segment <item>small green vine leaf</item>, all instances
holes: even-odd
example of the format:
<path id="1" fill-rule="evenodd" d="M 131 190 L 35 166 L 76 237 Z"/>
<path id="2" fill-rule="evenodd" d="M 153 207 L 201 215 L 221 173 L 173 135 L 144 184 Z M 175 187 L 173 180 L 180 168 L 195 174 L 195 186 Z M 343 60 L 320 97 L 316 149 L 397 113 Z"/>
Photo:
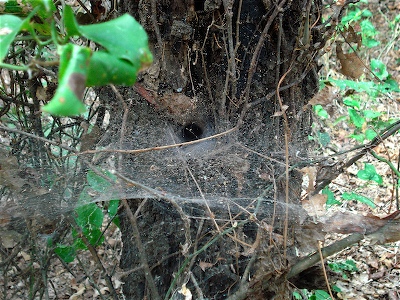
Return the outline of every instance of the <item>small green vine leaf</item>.
<path id="1" fill-rule="evenodd" d="M 367 163 L 365 163 L 365 166 L 363 170 L 359 170 L 357 174 L 357 177 L 363 180 L 371 180 L 376 182 L 381 185 L 383 182 L 382 176 L 381 176 L 377 173 L 375 168 L 374 165 Z"/>
<path id="2" fill-rule="evenodd" d="M 347 200 L 355 200 L 359 202 L 363 203 L 371 207 L 371 208 L 375 208 L 376 206 L 374 202 L 369 198 L 359 194 L 352 192 L 350 193 L 346 192 L 342 194 L 342 199 Z"/>

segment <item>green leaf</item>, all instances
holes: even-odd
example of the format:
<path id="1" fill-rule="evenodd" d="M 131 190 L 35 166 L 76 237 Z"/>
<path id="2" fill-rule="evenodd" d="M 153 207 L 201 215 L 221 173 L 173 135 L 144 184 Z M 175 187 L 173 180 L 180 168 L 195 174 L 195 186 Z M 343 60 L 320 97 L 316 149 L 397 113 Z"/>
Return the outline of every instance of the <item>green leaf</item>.
<path id="1" fill-rule="evenodd" d="M 348 11 L 348 13 L 341 19 L 341 23 L 342 25 L 346 25 L 351 22 L 354 21 L 360 20 L 361 18 L 361 10 L 357 7 L 356 7 L 352 10 Z"/>
<path id="2" fill-rule="evenodd" d="M 366 137 L 364 133 L 362 133 L 356 134 L 354 133 L 350 135 L 350 137 L 361 143 L 363 143 L 365 141 Z"/>
<path id="3" fill-rule="evenodd" d="M 91 204 L 84 205 L 76 208 L 75 211 L 77 215 L 76 218 L 77 224 L 82 228 L 88 228 L 97 229 L 101 227 L 103 221 L 104 215 L 102 210 L 94 203 L 89 203 Z"/>
<path id="4" fill-rule="evenodd" d="M 363 203 L 371 207 L 371 208 L 375 208 L 376 207 L 375 203 L 371 199 L 359 194 L 352 192 L 350 193 L 346 192 L 341 195 L 343 200 L 355 200 L 359 202 Z"/>
<path id="5" fill-rule="evenodd" d="M 375 27 L 370 20 L 366 19 L 362 21 L 361 20 L 360 25 L 363 36 L 370 37 L 371 37 L 375 36 L 378 32 Z"/>
<path id="6" fill-rule="evenodd" d="M 103 243 L 104 241 L 104 236 L 102 231 L 98 228 L 90 228 L 86 227 L 82 229 L 82 231 L 83 233 L 88 240 L 91 245 L 93 246 L 97 246 Z"/>
<path id="7" fill-rule="evenodd" d="M 364 9 L 362 12 L 362 16 L 365 17 L 372 17 L 373 16 L 372 12 L 367 9 Z"/>
<path id="8" fill-rule="evenodd" d="M 342 291 L 337 285 L 333 285 L 332 287 L 332 291 L 336 293 L 341 293 Z"/>
<path id="9" fill-rule="evenodd" d="M 334 262 L 328 263 L 329 268 L 334 272 L 338 272 L 340 273 L 343 271 L 357 272 L 358 270 L 358 269 L 353 259 L 348 259 L 347 260 L 343 262 L 344 261 Z"/>
<path id="10" fill-rule="evenodd" d="M 363 180 L 371 180 L 377 182 L 378 184 L 382 184 L 383 182 L 383 180 L 381 176 L 377 173 L 375 168 L 374 165 L 373 165 L 369 163 L 365 163 L 365 166 L 363 170 L 359 170 L 357 174 L 357 177 Z"/>
<path id="11" fill-rule="evenodd" d="M 121 200 L 110 200 L 109 202 L 108 209 L 108 213 L 111 219 L 112 218 L 117 214 L 117 213 L 120 201 Z"/>
<path id="12" fill-rule="evenodd" d="M 317 131 L 317 134 L 318 140 L 322 147 L 325 147 L 330 143 L 331 139 L 329 133 L 325 132 Z"/>
<path id="13" fill-rule="evenodd" d="M 389 75 L 389 74 L 387 71 L 386 65 L 380 60 L 376 59 L 372 59 L 370 63 L 370 67 L 374 74 L 381 80 L 385 80 Z"/>
<path id="14" fill-rule="evenodd" d="M 137 72 L 139 71 L 141 65 L 133 65 L 126 61 L 118 58 L 106 52 L 102 51 L 94 52 L 91 58 L 88 72 L 88 76 L 86 84 L 88 86 L 99 86 L 106 85 L 111 83 L 113 84 L 129 86 L 134 84 L 136 81 Z"/>
<path id="15" fill-rule="evenodd" d="M 315 290 L 314 295 L 315 295 L 315 299 L 318 300 L 330 300 L 331 298 L 330 296 L 326 291 L 322 290 Z"/>
<path id="16" fill-rule="evenodd" d="M 371 96 L 373 96 L 377 94 L 378 85 L 372 81 L 368 82 L 358 82 L 351 80 L 347 80 L 335 79 L 329 78 L 329 82 L 338 87 L 342 90 L 344 90 L 348 88 L 353 89 L 357 92 L 364 92 Z"/>
<path id="17" fill-rule="evenodd" d="M 367 38 L 364 38 L 362 43 L 364 43 L 362 44 L 368 48 L 371 48 L 376 47 L 380 45 L 380 42 L 378 40 L 371 38 L 366 37 Z"/>
<path id="18" fill-rule="evenodd" d="M 365 123 L 365 119 L 360 115 L 358 111 L 352 108 L 348 108 L 348 113 L 350 117 L 351 122 L 358 128 L 362 128 L 363 124 Z"/>
<path id="19" fill-rule="evenodd" d="M 29 0 L 29 4 L 34 8 L 38 7 L 39 9 L 37 13 L 37 14 L 42 21 L 46 21 L 47 18 L 51 17 L 56 10 L 56 6 L 55 6 L 53 1 L 51 0 Z"/>
<path id="20" fill-rule="evenodd" d="M 360 102 L 352 97 L 346 97 L 343 99 L 343 103 L 347 106 L 355 108 L 360 108 Z"/>
<path id="21" fill-rule="evenodd" d="M 1 15 L 0 18 L 0 62 L 3 62 L 3 60 L 6 56 L 8 52 L 9 47 L 14 40 L 16 36 L 20 30 L 24 22 L 24 21 L 17 17 L 12 15 Z"/>
<path id="22" fill-rule="evenodd" d="M 148 40 L 146 32 L 143 28 L 132 16 L 126 14 L 118 18 L 104 23 L 81 26 L 79 28 L 80 33 L 87 38 L 103 46 L 109 53 L 117 58 L 127 61 L 138 70 L 143 66 L 151 64 L 153 58 L 148 46 Z"/>
<path id="23" fill-rule="evenodd" d="M 110 187 L 112 185 L 109 181 L 92 171 L 88 171 L 87 176 L 87 181 L 91 188 L 96 191 L 102 193 L 106 191 L 106 189 Z M 114 181 L 116 180 L 116 176 L 112 174 L 108 171 L 104 172 L 104 175 L 108 177 L 112 180 Z"/>
<path id="24" fill-rule="evenodd" d="M 371 141 L 372 140 L 377 136 L 377 132 L 374 130 L 369 128 L 369 130 L 368 128 L 365 132 L 365 137 L 369 140 Z"/>
<path id="25" fill-rule="evenodd" d="M 400 89 L 397 81 L 392 78 L 390 74 L 387 79 L 386 79 L 384 84 L 383 85 L 379 85 L 379 90 L 383 92 L 383 93 L 392 92 L 400 92 Z"/>
<path id="26" fill-rule="evenodd" d="M 58 245 L 54 250 L 54 251 L 65 263 L 69 263 L 73 261 L 75 259 L 76 255 L 76 251 L 74 247 L 70 246 L 62 245 Z"/>
<path id="27" fill-rule="evenodd" d="M 49 103 L 42 107 L 42 111 L 50 113 L 59 116 L 70 116 L 77 115 L 85 111 L 85 106 L 81 100 L 83 97 L 91 52 L 89 48 L 71 44 L 68 44 L 60 48 L 61 54 L 60 58 L 59 81 L 59 85 L 54 96 Z"/>
<path id="28" fill-rule="evenodd" d="M 318 104 L 314 106 L 313 107 L 314 112 L 322 119 L 326 119 L 329 118 L 329 115 L 325 109 L 319 104 Z"/>
<path id="29" fill-rule="evenodd" d="M 63 13 L 63 17 L 64 25 L 69 36 L 80 35 L 79 29 L 79 25 L 77 21 L 76 20 L 75 15 L 71 7 L 67 5 L 64 8 Z"/>
<path id="30" fill-rule="evenodd" d="M 6 1 L 4 9 L 4 12 L 8 13 L 17 14 L 21 14 L 23 10 L 19 3 L 17 1 L 11 0 L 10 1 Z"/>
<path id="31" fill-rule="evenodd" d="M 329 207 L 335 205 L 339 205 L 343 204 L 341 202 L 336 200 L 333 192 L 328 189 L 330 188 L 326 187 L 322 190 L 322 194 L 328 195 L 327 196 L 326 206 Z"/>
<path id="32" fill-rule="evenodd" d="M 382 115 L 382 113 L 377 111 L 369 110 L 364 110 L 363 113 L 365 118 L 374 119 Z"/>

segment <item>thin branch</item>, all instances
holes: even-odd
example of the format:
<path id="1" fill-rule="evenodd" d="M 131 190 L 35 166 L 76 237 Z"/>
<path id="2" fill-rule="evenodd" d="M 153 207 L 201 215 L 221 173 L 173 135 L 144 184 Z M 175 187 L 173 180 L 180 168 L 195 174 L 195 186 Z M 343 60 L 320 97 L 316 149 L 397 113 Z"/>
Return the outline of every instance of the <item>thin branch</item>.
<path id="1" fill-rule="evenodd" d="M 77 225 L 74 219 L 73 218 L 69 218 L 70 223 L 73 227 L 79 234 L 79 236 L 85 244 L 88 249 L 90 252 L 96 264 L 100 271 L 104 274 L 104 279 L 105 277 L 106 284 L 113 299 L 118 300 L 118 296 L 116 292 L 112 283 L 111 278 L 102 263 L 98 255 L 96 250 L 91 244 L 83 233 L 81 227 Z"/>
<path id="2" fill-rule="evenodd" d="M 151 299 L 158 300 L 162 299 L 159 294 L 153 278 L 151 274 L 150 268 L 148 264 L 148 259 L 147 261 L 146 253 L 144 248 L 140 237 L 140 233 L 137 224 L 137 216 L 147 200 L 146 199 L 142 201 L 134 214 L 132 212 L 128 203 L 126 199 L 121 200 L 127 214 L 129 220 L 131 224 L 132 232 L 138 251 L 139 258 L 144 270 L 144 274 L 147 283 L 149 287 L 152 297 Z"/>
<path id="3" fill-rule="evenodd" d="M 286 2 L 287 1 L 283 0 L 278 4 L 280 5 L 276 6 L 273 12 L 269 18 L 264 28 L 256 47 L 252 56 L 248 73 L 247 81 L 246 86 L 244 93 L 244 101 L 246 105 L 249 101 L 250 89 L 253 77 L 255 73 L 258 62 L 259 56 L 266 39 L 268 35 L 268 32 L 272 24 L 279 12 L 281 12 L 283 7 Z M 244 120 L 239 119 L 238 123 L 239 123 L 240 126 L 243 121 Z"/>
<path id="4" fill-rule="evenodd" d="M 89 150 L 77 153 L 78 155 L 87 154 L 93 154 L 106 152 L 111 153 L 136 154 L 153 151 L 157 151 L 169 149 L 178 147 L 182 146 L 186 146 L 199 143 L 216 138 L 218 138 L 231 133 L 237 130 L 237 128 L 235 127 L 228 130 L 211 136 L 196 140 L 187 142 L 180 143 L 161 146 L 157 146 L 153 147 L 138 149 L 127 150 L 119 149 L 109 149 Z M 0 128 L 1 130 L 1 125 Z"/>
<path id="5" fill-rule="evenodd" d="M 368 144 L 362 146 L 362 150 L 347 161 L 340 169 L 346 169 L 360 159 L 374 148 L 384 141 L 386 139 L 397 132 L 400 128 L 400 120 L 390 125 L 383 130 Z M 333 174 L 336 176 L 331 176 L 320 183 L 316 187 L 312 194 L 313 195 L 318 194 L 321 190 L 332 182 L 336 178 L 340 175 L 340 172 Z"/>
<path id="6" fill-rule="evenodd" d="M 322 257 L 325 258 L 332 255 L 337 253 L 342 250 L 352 245 L 361 241 L 364 237 L 364 235 L 359 233 L 355 233 L 351 235 L 328 246 L 321 249 Z M 318 252 L 304 258 L 303 258 L 294 265 L 293 265 L 288 274 L 287 277 L 289 279 L 295 276 L 314 265 L 320 261 L 320 255 Z"/>
<path id="7" fill-rule="evenodd" d="M 327 287 L 327 288 L 332 300 L 334 300 L 334 299 L 330 286 L 324 262 L 324 258 L 322 254 L 321 247 L 321 241 L 318 241 L 318 253 L 320 257 L 321 264 L 323 271 L 324 277 Z"/>

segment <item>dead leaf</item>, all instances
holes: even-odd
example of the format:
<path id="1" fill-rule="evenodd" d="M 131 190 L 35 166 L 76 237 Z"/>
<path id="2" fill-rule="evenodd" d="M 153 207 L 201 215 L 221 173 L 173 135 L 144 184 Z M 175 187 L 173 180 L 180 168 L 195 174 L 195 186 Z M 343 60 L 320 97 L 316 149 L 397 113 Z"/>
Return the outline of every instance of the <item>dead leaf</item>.
<path id="1" fill-rule="evenodd" d="M 316 194 L 307 200 L 303 200 L 302 203 L 303 208 L 306 210 L 309 216 L 321 216 L 325 215 L 326 211 L 325 208 L 325 204 L 327 200 L 327 195 L 323 194 Z"/>
<path id="2" fill-rule="evenodd" d="M 359 31 L 356 32 L 354 28 L 350 25 L 347 29 L 344 30 L 343 34 L 347 43 L 357 43 L 357 48 L 358 50 L 361 46 L 362 42 L 362 37 Z M 360 29 L 360 25 L 357 24 L 355 28 Z"/>
<path id="3" fill-rule="evenodd" d="M 309 105 L 307 106 L 319 104 L 324 106 L 332 103 L 335 98 L 337 97 L 339 90 L 337 87 L 329 86 L 330 85 L 325 85 L 325 87 L 318 92 L 318 93 L 314 95 L 314 97 L 310 99 L 307 105 Z"/>
<path id="4" fill-rule="evenodd" d="M 305 193 L 310 194 L 316 189 L 314 187 L 317 171 L 316 167 L 305 167 L 300 170 L 304 175 L 306 175 L 308 178 L 308 186 Z"/>
<path id="5" fill-rule="evenodd" d="M 347 53 L 343 53 L 343 51 L 340 43 L 337 43 L 336 49 L 336 53 L 339 60 L 341 64 L 341 68 L 340 72 L 344 75 L 349 77 L 355 79 L 359 78 L 364 72 L 364 64 L 362 61 L 355 52 Z"/>
<path id="6" fill-rule="evenodd" d="M 283 104 L 282 109 L 281 111 L 277 111 L 272 115 L 275 116 L 282 116 L 289 107 L 288 105 L 284 105 Z"/>
<path id="7" fill-rule="evenodd" d="M 206 269 L 209 268 L 213 267 L 214 265 L 213 263 L 203 262 L 205 261 L 200 261 L 199 263 L 199 267 L 201 268 L 204 273 Z"/>

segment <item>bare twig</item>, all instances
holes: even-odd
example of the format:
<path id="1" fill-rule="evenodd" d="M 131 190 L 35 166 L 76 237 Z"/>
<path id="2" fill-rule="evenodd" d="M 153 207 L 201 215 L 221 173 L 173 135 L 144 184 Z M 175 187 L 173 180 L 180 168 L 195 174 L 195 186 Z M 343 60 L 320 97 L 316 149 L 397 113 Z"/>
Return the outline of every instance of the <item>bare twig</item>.
<path id="1" fill-rule="evenodd" d="M 353 164 L 360 159 L 374 148 L 384 141 L 386 139 L 397 132 L 400 128 L 400 120 L 390 125 L 383 130 L 369 143 L 359 147 L 364 148 L 360 152 L 355 155 L 346 162 L 345 162 L 341 168 L 342 170 L 348 168 Z M 323 188 L 331 183 L 340 173 L 336 174 L 335 172 L 335 176 L 331 176 L 319 183 L 316 187 L 312 194 L 313 195 L 318 194 Z"/>
<path id="2" fill-rule="evenodd" d="M 250 89 L 253 77 L 256 71 L 256 69 L 261 50 L 264 45 L 266 39 L 268 35 L 268 32 L 273 22 L 278 14 L 282 9 L 286 2 L 285 0 L 282 0 L 275 8 L 273 12 L 269 18 L 264 28 L 256 47 L 252 56 L 248 73 L 246 87 L 244 91 L 244 102 L 245 104 L 249 102 Z M 240 126 L 243 121 L 240 118 L 238 122 Z"/>
<path id="3" fill-rule="evenodd" d="M 146 253 L 144 248 L 140 237 L 140 233 L 137 224 L 137 216 L 147 200 L 146 199 L 142 201 L 134 214 L 132 212 L 128 203 L 126 199 L 122 199 L 122 203 L 124 207 L 131 225 L 132 231 L 133 236 L 135 240 L 136 246 L 138 249 L 138 254 L 142 265 L 144 270 L 144 274 L 152 296 L 152 299 L 157 300 L 161 299 L 156 286 L 149 267 L 147 258 Z"/>
<path id="4" fill-rule="evenodd" d="M 115 290 L 111 280 L 111 277 L 109 276 L 107 271 L 103 265 L 98 255 L 96 250 L 91 244 L 83 233 L 81 227 L 77 225 L 74 219 L 73 218 L 69 218 L 70 223 L 77 232 L 78 232 L 79 236 L 85 244 L 92 256 L 96 264 L 99 269 L 104 275 L 107 287 L 109 288 L 109 292 L 110 292 L 113 299 L 118 300 L 118 296 Z"/>
<path id="5" fill-rule="evenodd" d="M 321 241 L 318 241 L 318 251 L 320 258 L 324 276 L 328 291 L 330 295 L 332 300 L 336 299 L 333 296 L 330 286 L 324 262 L 324 258 L 322 254 L 321 247 Z"/>

